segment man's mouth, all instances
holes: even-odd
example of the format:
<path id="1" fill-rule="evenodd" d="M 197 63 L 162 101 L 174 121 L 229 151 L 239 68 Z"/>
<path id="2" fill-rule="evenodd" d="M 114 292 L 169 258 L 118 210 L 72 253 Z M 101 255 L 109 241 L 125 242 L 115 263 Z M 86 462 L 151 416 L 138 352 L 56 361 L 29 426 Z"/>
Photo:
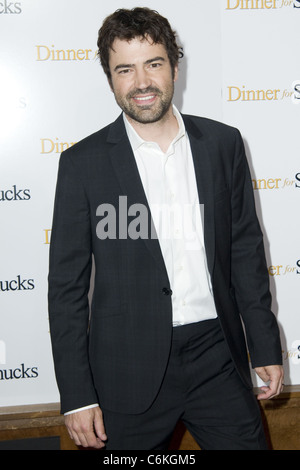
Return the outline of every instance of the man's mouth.
<path id="1" fill-rule="evenodd" d="M 143 104 L 143 105 L 147 104 L 151 104 L 155 101 L 156 97 L 156 95 L 154 94 L 148 94 L 150 95 L 137 96 L 133 96 L 132 99 L 138 104 Z"/>

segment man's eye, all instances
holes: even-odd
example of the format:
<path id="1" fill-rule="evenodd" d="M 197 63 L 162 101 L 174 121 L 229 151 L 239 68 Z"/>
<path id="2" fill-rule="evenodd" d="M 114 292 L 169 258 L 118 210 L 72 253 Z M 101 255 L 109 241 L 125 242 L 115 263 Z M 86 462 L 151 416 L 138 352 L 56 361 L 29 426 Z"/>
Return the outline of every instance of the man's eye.
<path id="1" fill-rule="evenodd" d="M 119 71 L 119 74 L 125 74 L 131 71 L 129 70 L 131 69 L 123 69 Z"/>
<path id="2" fill-rule="evenodd" d="M 159 63 L 153 63 L 149 65 L 151 66 L 150 67 L 154 68 L 158 68 L 162 65 Z"/>

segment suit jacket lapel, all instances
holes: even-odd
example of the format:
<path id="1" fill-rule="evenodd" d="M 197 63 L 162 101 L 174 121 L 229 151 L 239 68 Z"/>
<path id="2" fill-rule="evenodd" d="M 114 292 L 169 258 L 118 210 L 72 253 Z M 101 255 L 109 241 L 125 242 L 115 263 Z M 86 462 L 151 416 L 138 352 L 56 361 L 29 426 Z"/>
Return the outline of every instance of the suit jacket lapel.
<path id="1" fill-rule="evenodd" d="M 148 219 L 149 223 L 148 238 L 143 239 L 148 249 L 160 267 L 166 274 L 166 269 L 159 242 L 154 232 L 154 224 L 152 228 L 152 233 L 150 230 L 150 224 L 152 223 L 151 212 L 142 183 L 133 153 L 125 128 L 122 115 L 111 125 L 108 136 L 107 141 L 113 144 L 110 151 L 111 161 L 120 185 L 127 198 L 128 207 L 133 204 L 137 203 L 142 204 L 146 207 L 149 215 Z M 151 232 L 153 236 L 151 239 Z"/>
<path id="2" fill-rule="evenodd" d="M 206 139 L 190 117 L 182 115 L 188 133 L 193 157 L 196 179 L 198 190 L 200 204 L 202 205 L 202 212 L 204 212 L 203 224 L 204 234 L 204 240 L 209 271 L 212 277 L 215 254 L 215 235 L 214 212 L 214 185 L 213 174 L 209 149 L 210 145 L 208 139 Z"/>

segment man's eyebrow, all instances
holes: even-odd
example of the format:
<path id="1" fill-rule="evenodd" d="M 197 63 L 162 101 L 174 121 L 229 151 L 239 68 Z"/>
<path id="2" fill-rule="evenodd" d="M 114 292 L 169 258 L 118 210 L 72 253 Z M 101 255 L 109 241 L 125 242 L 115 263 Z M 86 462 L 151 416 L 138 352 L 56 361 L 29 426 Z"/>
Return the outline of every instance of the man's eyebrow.
<path id="1" fill-rule="evenodd" d="M 118 64 L 114 69 L 114 71 L 117 71 L 119 69 L 126 68 L 130 68 L 134 67 L 134 64 Z"/>
<path id="2" fill-rule="evenodd" d="M 118 64 L 114 69 L 114 71 L 116 71 L 120 69 L 133 68 L 135 67 L 135 64 Z M 152 58 L 144 62 L 145 65 L 147 65 L 154 62 L 159 61 L 163 61 L 167 60 L 163 57 L 159 56 Z"/>
<path id="3" fill-rule="evenodd" d="M 158 56 L 152 59 L 147 60 L 145 63 L 145 64 L 149 64 L 153 62 L 160 61 L 165 61 L 166 59 L 164 57 Z"/>

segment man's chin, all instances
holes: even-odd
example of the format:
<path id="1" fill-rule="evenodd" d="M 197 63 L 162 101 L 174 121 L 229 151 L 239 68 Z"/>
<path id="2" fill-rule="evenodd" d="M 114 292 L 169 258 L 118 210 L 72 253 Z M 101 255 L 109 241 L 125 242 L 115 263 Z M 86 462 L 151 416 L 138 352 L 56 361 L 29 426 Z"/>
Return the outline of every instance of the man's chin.
<path id="1" fill-rule="evenodd" d="M 153 110 L 151 106 L 145 106 L 138 109 L 140 110 L 137 111 L 128 110 L 124 110 L 125 114 L 131 119 L 139 123 L 144 124 L 149 124 L 157 122 L 161 120 L 166 114 L 168 110 L 168 109 L 159 110 L 157 111 Z"/>

